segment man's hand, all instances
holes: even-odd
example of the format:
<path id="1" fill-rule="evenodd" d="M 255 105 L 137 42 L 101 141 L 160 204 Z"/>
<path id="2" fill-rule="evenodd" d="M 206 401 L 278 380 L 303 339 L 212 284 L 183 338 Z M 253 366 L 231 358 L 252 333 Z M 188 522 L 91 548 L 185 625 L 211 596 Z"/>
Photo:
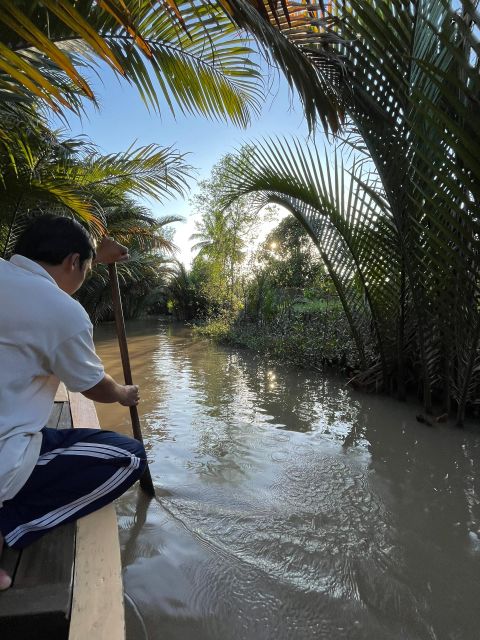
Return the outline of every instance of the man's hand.
<path id="1" fill-rule="evenodd" d="M 140 398 L 139 393 L 139 389 L 137 385 L 127 385 L 123 386 L 125 398 L 119 401 L 121 405 L 126 406 L 131 406 L 138 405 Z"/>
<path id="2" fill-rule="evenodd" d="M 89 390 L 82 392 L 84 396 L 97 402 L 108 403 L 118 402 L 124 406 L 132 406 L 137 405 L 140 399 L 138 386 L 134 385 L 123 385 L 119 384 L 109 375 L 105 374 L 102 380 Z"/>
<path id="3" fill-rule="evenodd" d="M 110 237 L 104 236 L 99 243 L 96 249 L 96 256 L 93 263 L 101 263 L 108 264 L 116 262 L 125 261 L 130 258 L 127 247 L 117 242 Z"/>

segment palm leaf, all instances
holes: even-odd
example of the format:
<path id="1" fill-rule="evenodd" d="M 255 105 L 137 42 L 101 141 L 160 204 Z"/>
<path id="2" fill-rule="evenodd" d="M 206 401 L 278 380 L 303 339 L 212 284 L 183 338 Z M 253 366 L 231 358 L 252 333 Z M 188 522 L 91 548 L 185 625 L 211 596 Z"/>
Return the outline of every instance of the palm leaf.
<path id="1" fill-rule="evenodd" d="M 465 404 L 478 396 L 479 390 L 474 381 L 478 370 L 478 291 L 479 185 L 479 131 L 477 120 L 480 93 L 478 44 L 479 16 L 474 3 L 465 0 L 455 9 L 445 0 L 421 0 L 413 5 L 405 1 L 369 0 L 337 0 L 330 13 L 339 20 L 331 27 L 339 38 L 330 47 L 331 58 L 337 57 L 343 73 L 330 76 L 333 88 L 342 98 L 342 103 L 367 147 L 381 182 L 382 199 L 386 202 L 398 237 L 399 326 L 397 342 L 397 352 L 405 352 L 422 382 L 425 407 L 431 410 L 432 391 L 442 390 L 446 407 L 451 398 L 458 403 L 458 420 L 462 420 Z M 315 41 L 306 22 L 292 27 L 283 22 L 278 27 L 307 58 Z M 313 64 L 323 71 L 326 61 L 309 57 Z"/>
<path id="2" fill-rule="evenodd" d="M 395 344 L 395 318 L 398 293 L 398 242 L 391 212 L 379 206 L 382 200 L 374 191 L 372 179 L 363 175 L 362 165 L 354 162 L 348 170 L 336 154 L 322 157 L 313 146 L 295 141 L 291 143 L 284 140 L 268 140 L 256 144 L 256 150 L 248 163 L 241 160 L 232 172 L 226 203 L 249 192 L 260 194 L 259 204 L 274 202 L 287 207 L 302 222 L 317 246 L 337 289 L 352 330 L 363 365 L 367 367 L 366 352 L 370 334 L 369 325 L 373 322 L 377 345 L 383 365 L 384 378 L 390 377 L 397 357 L 391 346 Z M 390 284 L 387 292 L 383 286 L 386 279 Z M 370 258 L 375 252 L 375 262 Z"/>
<path id="3" fill-rule="evenodd" d="M 251 50 L 245 38 L 239 39 L 234 26 L 223 10 L 213 4 L 200 5 L 186 1 L 175 3 L 182 18 L 183 28 L 171 11 L 154 9 L 148 1 L 126 0 L 121 5 L 111 2 L 98 3 L 91 1 L 74 4 L 68 0 L 36 2 L 27 8 L 23 3 L 13 3 L 2 0 L 3 11 L 0 15 L 0 40 L 9 52 L 9 61 L 0 59 L 0 88 L 11 94 L 24 95 L 26 100 L 31 93 L 58 109 L 70 101 L 70 95 L 43 76 L 43 66 L 53 65 L 64 72 L 87 97 L 94 99 L 93 93 L 85 80 L 77 61 L 70 55 L 77 42 L 80 54 L 88 47 L 90 54 L 85 58 L 89 65 L 100 59 L 110 65 L 115 72 L 125 77 L 136 86 L 146 103 L 156 109 L 160 107 L 159 94 L 163 97 L 174 113 L 179 109 L 189 113 L 195 111 L 211 117 L 220 117 L 244 125 L 248 122 L 251 110 L 259 106 L 259 75 L 257 67 L 250 59 Z M 32 61 L 28 55 L 34 50 L 39 59 Z"/>
<path id="4" fill-rule="evenodd" d="M 72 170 L 72 177 L 79 188 L 83 188 L 91 192 L 95 192 L 97 196 L 107 202 L 110 197 L 115 197 L 115 193 L 128 193 L 134 196 L 151 197 L 160 202 L 174 194 L 184 196 L 188 188 L 188 180 L 192 173 L 192 169 L 185 161 L 185 155 L 181 154 L 172 147 L 165 148 L 155 144 L 151 144 L 141 147 L 131 147 L 124 152 L 104 155 L 100 154 L 96 151 L 85 156 L 80 164 L 76 165 Z"/>

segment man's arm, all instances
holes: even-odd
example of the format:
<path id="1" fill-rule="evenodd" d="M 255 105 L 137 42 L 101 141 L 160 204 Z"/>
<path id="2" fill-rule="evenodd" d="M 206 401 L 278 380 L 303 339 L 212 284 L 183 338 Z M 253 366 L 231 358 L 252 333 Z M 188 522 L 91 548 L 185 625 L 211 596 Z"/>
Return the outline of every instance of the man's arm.
<path id="1" fill-rule="evenodd" d="M 139 395 L 138 386 L 134 385 L 119 385 L 110 375 L 105 374 L 102 380 L 90 389 L 82 392 L 84 396 L 91 400 L 102 403 L 111 403 L 118 402 L 124 406 L 133 406 L 138 404 L 139 400 Z"/>

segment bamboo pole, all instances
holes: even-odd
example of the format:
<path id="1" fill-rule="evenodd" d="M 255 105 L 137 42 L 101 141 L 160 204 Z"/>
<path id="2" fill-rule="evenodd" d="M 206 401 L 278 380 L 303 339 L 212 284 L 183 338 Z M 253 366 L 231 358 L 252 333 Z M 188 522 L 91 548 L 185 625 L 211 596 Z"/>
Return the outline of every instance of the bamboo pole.
<path id="1" fill-rule="evenodd" d="M 118 277 L 117 271 L 115 262 L 108 265 L 111 286 L 113 305 L 117 335 L 118 339 L 124 376 L 126 385 L 133 385 L 132 378 L 125 327 Z M 129 407 L 134 437 L 143 444 L 143 439 L 137 407 L 134 405 Z M 143 474 L 140 479 L 140 487 L 151 497 L 155 496 L 155 491 L 147 461 L 147 465 Z"/>

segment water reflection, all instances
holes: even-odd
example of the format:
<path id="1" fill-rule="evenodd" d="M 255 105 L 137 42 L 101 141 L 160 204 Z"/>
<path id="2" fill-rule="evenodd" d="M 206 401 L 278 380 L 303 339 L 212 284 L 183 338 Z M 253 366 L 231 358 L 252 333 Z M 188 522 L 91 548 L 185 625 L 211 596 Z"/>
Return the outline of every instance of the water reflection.
<path id="1" fill-rule="evenodd" d="M 274 364 L 245 350 L 224 349 L 190 336 L 188 330 L 154 321 L 132 323 L 128 328 L 134 377 L 142 386 L 141 414 L 159 500 L 147 504 L 134 488 L 120 500 L 119 509 L 126 589 L 129 596 L 129 638 L 174 639 L 305 639 L 309 638 L 474 640 L 479 637 L 480 556 L 478 482 L 479 438 L 474 431 L 456 431 L 445 426 L 434 429 L 415 423 L 416 408 L 376 396 L 363 396 L 348 389 L 341 380 Z M 97 346 L 112 375 L 119 375 L 118 355 L 112 328 L 106 326 L 96 333 Z M 129 430 L 127 411 L 104 407 L 98 409 L 102 425 Z"/>

